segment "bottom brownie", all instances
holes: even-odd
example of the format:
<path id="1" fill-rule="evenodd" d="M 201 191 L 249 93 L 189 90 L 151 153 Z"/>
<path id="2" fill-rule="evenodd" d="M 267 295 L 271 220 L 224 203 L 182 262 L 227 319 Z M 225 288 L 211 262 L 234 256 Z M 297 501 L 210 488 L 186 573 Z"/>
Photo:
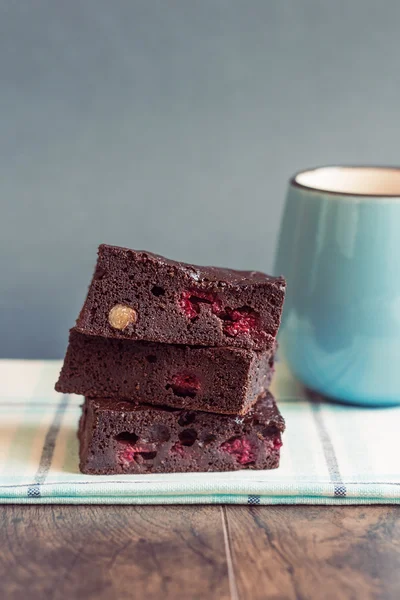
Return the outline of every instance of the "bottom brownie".
<path id="1" fill-rule="evenodd" d="M 244 417 L 149 406 L 101 398 L 85 398 L 79 429 L 80 451 L 80 469 L 84 474 L 117 474 L 222 471 L 232 471 L 242 469 L 273 469 L 279 466 L 281 435 L 285 427 L 284 421 L 271 394 L 267 393 L 265 397 L 260 399 Z"/>

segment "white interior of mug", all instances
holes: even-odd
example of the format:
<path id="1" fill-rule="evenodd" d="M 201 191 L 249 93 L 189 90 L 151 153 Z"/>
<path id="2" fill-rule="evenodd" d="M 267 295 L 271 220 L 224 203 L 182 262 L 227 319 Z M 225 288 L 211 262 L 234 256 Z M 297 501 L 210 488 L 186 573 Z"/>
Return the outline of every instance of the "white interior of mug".
<path id="1" fill-rule="evenodd" d="M 306 188 L 330 193 L 367 196 L 393 196 L 400 197 L 400 168 L 378 167 L 366 167 L 328 166 L 305 171 L 297 174 L 293 179 L 294 183 Z"/>

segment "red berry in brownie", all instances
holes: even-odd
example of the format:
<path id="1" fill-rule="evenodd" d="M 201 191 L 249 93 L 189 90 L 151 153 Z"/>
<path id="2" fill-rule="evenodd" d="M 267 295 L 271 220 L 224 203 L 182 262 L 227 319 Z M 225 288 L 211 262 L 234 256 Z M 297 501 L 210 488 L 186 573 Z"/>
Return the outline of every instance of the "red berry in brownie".
<path id="1" fill-rule="evenodd" d="M 84 334 L 115 338 L 195 346 L 220 347 L 237 347 L 263 351 L 274 342 L 279 327 L 285 291 L 285 280 L 281 277 L 272 277 L 257 271 L 242 271 L 213 267 L 200 267 L 172 261 L 150 253 L 101 244 L 99 248 L 97 267 L 89 289 L 87 297 L 76 324 L 78 330 Z M 234 307 L 249 307 L 248 312 L 242 310 Z M 227 314 L 226 307 L 231 307 L 231 313 Z"/>
<path id="2" fill-rule="evenodd" d="M 129 466 L 132 461 L 135 461 L 139 463 L 142 463 L 147 460 L 152 460 L 156 457 L 157 453 L 155 449 L 154 445 L 148 444 L 137 444 L 133 445 L 128 442 L 121 441 L 118 443 L 119 447 L 117 452 L 118 456 L 117 461 L 123 466 Z"/>
<path id="3" fill-rule="evenodd" d="M 279 463 L 281 433 L 284 429 L 284 423 L 272 396 L 268 393 L 243 417 L 198 411 L 189 411 L 136 404 L 121 400 L 105 398 L 86 398 L 79 431 L 80 447 L 80 466 L 83 472 L 103 474 L 124 473 L 150 473 L 228 471 L 243 469 L 265 469 L 276 468 Z"/>
<path id="4" fill-rule="evenodd" d="M 199 290 L 191 290 L 189 291 L 185 290 L 182 294 L 179 303 L 180 306 L 185 315 L 190 319 L 194 319 L 200 312 L 200 305 L 208 306 L 213 314 L 219 315 L 222 310 L 221 301 L 214 294 Z"/>
<path id="5" fill-rule="evenodd" d="M 282 446 L 282 441 L 280 437 L 275 435 L 276 436 L 274 436 L 270 438 L 264 439 L 264 443 L 268 449 L 275 450 L 279 450 Z"/>
<path id="6" fill-rule="evenodd" d="M 251 334 L 258 330 L 259 315 L 249 307 L 245 307 L 237 309 L 231 310 L 227 308 L 224 326 L 224 333 L 229 336 L 235 337 L 241 334 Z"/>
<path id="7" fill-rule="evenodd" d="M 274 354 L 274 345 L 267 351 L 256 352 L 248 349 L 224 347 L 193 347 L 118 339 L 112 339 L 83 334 L 74 329 L 70 333 L 69 345 L 56 389 L 63 393 L 74 393 L 94 397 L 126 398 L 133 402 L 163 405 L 190 410 L 203 410 L 222 413 L 245 414 L 268 387 L 272 376 L 271 358 Z"/>
<path id="8" fill-rule="evenodd" d="M 119 448 L 118 453 L 118 458 L 117 456 L 118 463 L 124 466 L 128 466 L 135 458 L 135 451 L 133 447 L 129 444 L 122 444 L 122 448 Z"/>
<path id="9" fill-rule="evenodd" d="M 172 378 L 172 382 L 169 385 L 173 391 L 175 395 L 183 397 L 188 396 L 194 398 L 196 394 L 200 389 L 201 385 L 199 379 L 195 375 L 188 373 L 178 373 Z"/>
<path id="10" fill-rule="evenodd" d="M 185 450 L 183 446 L 180 442 L 175 442 L 172 446 L 170 452 L 173 454 L 177 454 L 182 458 L 183 458 L 185 454 Z"/>
<path id="11" fill-rule="evenodd" d="M 255 460 L 255 453 L 251 443 L 248 439 L 244 438 L 237 437 L 229 440 L 223 443 L 220 447 L 223 451 L 228 453 L 234 456 L 239 463 L 243 465 L 249 464 Z"/>

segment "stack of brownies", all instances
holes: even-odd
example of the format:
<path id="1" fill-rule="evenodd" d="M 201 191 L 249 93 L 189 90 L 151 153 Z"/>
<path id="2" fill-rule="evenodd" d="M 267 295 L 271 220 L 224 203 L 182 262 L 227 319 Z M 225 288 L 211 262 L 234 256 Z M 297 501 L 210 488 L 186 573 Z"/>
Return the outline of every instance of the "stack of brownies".
<path id="1" fill-rule="evenodd" d="M 200 267 L 172 261 L 150 253 L 101 244 L 96 267 L 86 300 L 74 328 L 70 332 L 69 344 L 56 391 L 85 395 L 79 430 L 81 471 L 93 474 L 183 472 L 196 471 L 227 471 L 241 469 L 269 469 L 278 467 L 284 422 L 268 389 L 272 377 L 277 332 L 279 327 L 285 291 L 285 279 L 264 274 L 211 267 Z"/>

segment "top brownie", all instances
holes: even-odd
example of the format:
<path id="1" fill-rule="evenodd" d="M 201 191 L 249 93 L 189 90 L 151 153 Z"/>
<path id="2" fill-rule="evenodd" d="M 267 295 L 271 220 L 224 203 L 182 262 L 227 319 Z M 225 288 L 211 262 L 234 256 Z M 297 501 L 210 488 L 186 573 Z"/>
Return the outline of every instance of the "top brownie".
<path id="1" fill-rule="evenodd" d="M 257 271 L 242 271 L 213 267 L 202 267 L 169 260 L 153 253 L 100 244 L 97 263 L 87 297 L 76 324 L 77 329 L 82 333 L 112 338 L 121 338 L 177 344 L 215 346 L 229 346 L 260 350 L 271 347 L 279 327 L 285 291 L 285 280 L 281 277 L 272 277 Z"/>

